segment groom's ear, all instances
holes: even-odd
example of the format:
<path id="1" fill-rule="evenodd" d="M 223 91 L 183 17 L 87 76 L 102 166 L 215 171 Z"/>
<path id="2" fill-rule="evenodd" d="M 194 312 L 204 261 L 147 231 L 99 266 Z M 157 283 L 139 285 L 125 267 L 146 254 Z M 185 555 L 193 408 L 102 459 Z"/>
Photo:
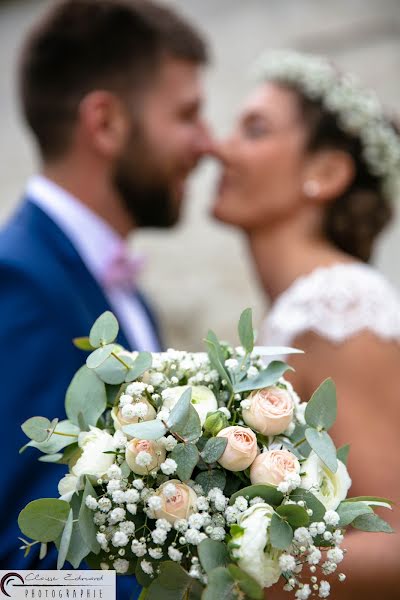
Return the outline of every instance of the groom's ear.
<path id="1" fill-rule="evenodd" d="M 355 166 L 354 161 L 350 154 L 344 151 L 335 149 L 324 149 L 315 153 L 310 158 L 306 167 L 306 176 L 307 180 L 316 181 L 318 192 L 313 197 L 316 202 L 322 204 L 330 202 L 344 194 L 353 182 L 355 175 Z"/>

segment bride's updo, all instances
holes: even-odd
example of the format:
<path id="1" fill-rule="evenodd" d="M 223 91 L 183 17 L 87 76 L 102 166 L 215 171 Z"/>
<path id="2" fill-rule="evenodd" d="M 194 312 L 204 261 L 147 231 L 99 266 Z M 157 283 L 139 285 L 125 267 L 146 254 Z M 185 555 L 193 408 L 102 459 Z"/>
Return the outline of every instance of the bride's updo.
<path id="1" fill-rule="evenodd" d="M 356 174 L 345 192 L 326 207 L 323 224 L 324 235 L 339 249 L 367 263 L 371 256 L 374 240 L 391 219 L 393 211 L 392 202 L 396 194 L 400 172 L 400 135 L 395 125 L 385 116 L 375 95 L 371 92 L 364 90 L 352 76 L 340 74 L 328 60 L 290 51 L 267 53 L 259 62 L 257 70 L 260 79 L 274 81 L 294 92 L 298 100 L 300 111 L 308 131 L 307 150 L 312 152 L 327 148 L 341 149 L 352 156 Z"/>

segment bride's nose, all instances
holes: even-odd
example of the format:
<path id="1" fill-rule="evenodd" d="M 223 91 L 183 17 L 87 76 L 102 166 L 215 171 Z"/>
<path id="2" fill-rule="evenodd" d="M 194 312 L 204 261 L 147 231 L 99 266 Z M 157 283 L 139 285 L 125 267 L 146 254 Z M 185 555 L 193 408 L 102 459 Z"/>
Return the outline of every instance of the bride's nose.
<path id="1" fill-rule="evenodd" d="M 229 149 L 230 145 L 230 140 L 227 138 L 223 140 L 215 141 L 213 150 L 212 155 L 218 160 L 224 164 L 228 164 L 229 160 L 230 153 Z"/>

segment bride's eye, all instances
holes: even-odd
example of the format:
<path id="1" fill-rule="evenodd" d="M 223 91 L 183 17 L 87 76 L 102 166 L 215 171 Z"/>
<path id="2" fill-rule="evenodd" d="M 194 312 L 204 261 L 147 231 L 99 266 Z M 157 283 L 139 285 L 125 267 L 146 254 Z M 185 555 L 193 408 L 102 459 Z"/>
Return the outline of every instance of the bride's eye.
<path id="1" fill-rule="evenodd" d="M 243 133 L 246 137 L 254 139 L 255 138 L 259 138 L 269 134 L 269 128 L 264 118 L 258 117 L 253 117 L 245 120 L 242 125 L 242 129 Z"/>

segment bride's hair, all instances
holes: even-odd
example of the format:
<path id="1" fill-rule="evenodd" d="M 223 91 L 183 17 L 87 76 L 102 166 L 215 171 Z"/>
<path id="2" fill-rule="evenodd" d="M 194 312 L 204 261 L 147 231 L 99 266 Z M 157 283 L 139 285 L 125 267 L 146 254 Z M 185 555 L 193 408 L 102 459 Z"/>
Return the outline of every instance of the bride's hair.
<path id="1" fill-rule="evenodd" d="M 337 117 L 326 109 L 320 101 L 311 100 L 294 87 L 288 86 L 297 96 L 303 119 L 309 132 L 307 146 L 307 150 L 312 152 L 325 148 L 337 148 L 350 154 L 354 162 L 355 168 L 355 175 L 347 190 L 327 206 L 324 217 L 323 226 L 323 231 L 327 238 L 337 247 L 349 254 L 367 263 L 371 257 L 374 240 L 391 219 L 393 213 L 390 201 L 382 192 L 382 182 L 381 178 L 372 174 L 367 166 L 363 157 L 362 145 L 359 139 L 346 133 L 339 125 Z"/>

